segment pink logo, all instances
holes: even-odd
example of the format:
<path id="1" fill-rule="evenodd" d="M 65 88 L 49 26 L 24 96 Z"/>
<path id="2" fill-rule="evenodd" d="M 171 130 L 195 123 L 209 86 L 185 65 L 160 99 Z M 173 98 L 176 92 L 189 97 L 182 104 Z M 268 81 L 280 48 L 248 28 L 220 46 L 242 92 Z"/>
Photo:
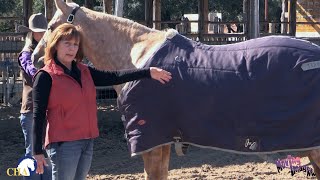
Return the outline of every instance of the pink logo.
<path id="1" fill-rule="evenodd" d="M 137 123 L 140 125 L 143 125 L 147 122 L 144 120 L 139 120 Z"/>

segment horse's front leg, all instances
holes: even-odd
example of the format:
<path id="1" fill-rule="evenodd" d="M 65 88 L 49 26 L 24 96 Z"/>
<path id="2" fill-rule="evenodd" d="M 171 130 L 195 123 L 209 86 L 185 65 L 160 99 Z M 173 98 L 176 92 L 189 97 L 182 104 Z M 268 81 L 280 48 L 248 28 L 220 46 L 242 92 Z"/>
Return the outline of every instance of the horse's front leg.
<path id="1" fill-rule="evenodd" d="M 156 148 L 153 150 L 142 155 L 144 162 L 144 170 L 145 180 L 167 180 L 168 176 L 168 172 L 170 156 L 170 150 L 171 145 L 163 145 L 163 146 Z"/>
<path id="2" fill-rule="evenodd" d="M 318 180 L 320 180 L 320 149 L 316 149 L 314 150 L 308 151 L 307 154 L 310 161 L 314 169 L 314 171 Z"/>

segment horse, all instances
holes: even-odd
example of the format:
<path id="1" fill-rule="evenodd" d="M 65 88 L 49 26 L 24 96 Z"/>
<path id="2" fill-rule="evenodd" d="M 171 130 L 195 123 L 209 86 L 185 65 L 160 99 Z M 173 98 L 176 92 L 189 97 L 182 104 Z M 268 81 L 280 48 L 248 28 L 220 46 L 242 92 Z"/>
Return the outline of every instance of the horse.
<path id="1" fill-rule="evenodd" d="M 166 55 L 171 47 L 176 48 L 174 44 L 177 40 L 186 43 L 185 48 L 194 51 L 207 51 L 211 53 L 218 52 L 224 52 L 211 61 L 206 58 L 200 60 L 202 64 L 206 64 L 217 69 L 224 68 L 224 64 L 218 67 L 214 64 L 217 62 L 221 63 L 226 55 L 231 55 L 235 52 L 249 52 L 239 49 L 235 49 L 236 45 L 208 46 L 187 39 L 178 34 L 174 30 L 162 31 L 152 29 L 128 19 L 93 11 L 84 7 L 80 7 L 74 3 L 66 3 L 62 0 L 55 0 L 57 10 L 54 16 L 48 25 L 48 29 L 45 33 L 42 39 L 33 52 L 33 60 L 36 65 L 38 60 L 44 53 L 45 43 L 52 30 L 56 28 L 60 24 L 68 22 L 78 26 L 83 36 L 84 55 L 88 58 L 97 69 L 104 70 L 113 70 L 145 67 L 151 64 L 161 66 L 163 62 L 150 61 L 150 59 L 161 59 L 164 61 L 168 58 L 155 55 L 159 50 Z M 175 142 L 189 142 L 182 138 L 184 132 L 178 132 L 177 140 L 171 136 L 169 141 L 165 136 L 158 145 L 148 144 L 147 148 L 138 150 L 132 144 L 137 143 L 137 139 L 142 135 L 138 133 L 136 137 L 130 132 L 139 132 L 140 129 L 136 130 L 132 129 L 132 125 L 142 127 L 150 122 L 137 116 L 125 114 L 124 118 L 126 130 L 126 135 L 129 135 L 128 140 L 131 144 L 130 149 L 131 155 L 142 155 L 144 163 L 144 171 L 145 179 L 167 179 L 168 175 L 171 144 Z M 177 75 L 177 82 L 187 84 L 191 76 L 187 73 L 190 68 L 187 67 L 190 54 L 183 51 L 187 57 L 173 55 L 170 60 L 171 65 L 163 65 L 163 67 Z M 145 87 L 147 81 L 132 82 L 131 84 L 113 86 L 120 98 L 119 104 L 122 104 L 123 114 L 130 105 L 127 100 L 131 92 L 127 90 L 133 89 L 133 93 L 140 94 L 135 100 L 141 97 L 141 93 L 137 92 L 134 87 L 139 86 Z M 319 144 L 310 144 L 304 148 L 289 147 L 289 149 L 305 151 L 313 165 L 317 178 L 320 179 L 320 153 Z M 228 67 L 240 62 L 239 68 L 243 68 L 245 75 L 240 73 L 237 78 L 245 78 L 247 83 L 256 82 L 260 81 L 254 81 L 255 77 L 248 73 L 247 65 L 254 67 L 259 64 L 259 60 L 255 60 L 255 56 L 251 60 L 241 59 L 228 62 Z M 236 153 L 259 154 L 258 139 L 243 138 L 238 141 L 242 143 L 246 149 L 230 150 Z M 290 67 L 280 59 L 284 57 L 280 56 L 264 63 L 264 67 L 273 67 L 272 62 L 276 63 L 281 62 L 287 68 L 301 67 L 301 62 L 307 70 L 312 69 L 318 65 L 304 63 L 304 59 L 290 60 Z M 272 50 L 283 49 L 293 49 L 283 44 L 288 39 L 291 45 L 297 42 L 302 46 L 297 49 L 301 48 L 304 52 L 320 53 L 320 48 L 307 42 L 299 40 L 294 40 L 290 38 L 280 38 L 285 39 L 280 48 L 275 48 Z M 255 49 L 255 44 L 262 44 L 267 41 L 260 41 L 251 40 L 246 43 L 241 45 L 249 45 L 245 50 Z M 222 115 L 221 122 L 224 122 L 223 118 L 230 118 L 225 110 L 216 106 L 220 111 L 215 111 L 216 115 Z M 215 78 L 216 70 L 209 69 L 210 74 L 205 75 L 207 79 L 214 79 L 218 81 L 220 77 Z M 158 86 L 153 83 L 159 89 L 163 88 L 172 90 L 175 89 L 177 84 L 168 83 L 168 86 Z M 280 143 L 274 143 L 271 149 L 267 149 L 266 153 L 270 153 L 279 152 L 276 146 Z M 198 79 L 193 77 L 194 82 L 200 84 L 198 87 L 207 87 L 212 85 L 204 83 Z M 228 87 L 233 83 L 238 84 L 240 82 L 234 79 L 229 82 L 225 82 Z M 143 106 L 151 108 L 156 112 L 154 105 L 141 103 Z M 275 40 L 274 46 L 278 47 L 277 42 L 278 37 L 272 37 L 270 41 Z M 235 142 L 231 142 L 223 141 L 222 144 L 227 144 L 234 146 Z M 268 49 L 260 56 L 268 58 Z M 251 90 L 243 86 L 242 93 Z M 216 83 L 214 86 L 217 91 L 221 85 Z M 230 108 L 240 114 L 234 105 Z M 154 133 L 153 137 L 161 136 L 161 134 Z M 266 112 L 262 118 L 270 117 Z M 194 116 L 191 111 L 185 114 Z M 206 109 L 204 112 L 210 114 L 210 110 Z M 132 115 L 135 109 L 129 109 Z M 215 140 L 219 138 L 210 137 L 210 139 Z M 228 128 L 228 126 L 221 125 L 220 127 Z M 311 119 L 317 119 L 312 114 Z M 207 57 L 200 54 L 198 57 Z M 226 74 L 221 77 L 230 77 Z M 279 69 L 278 65 L 273 71 Z M 219 97 L 213 97 L 212 99 L 219 99 Z M 225 148 L 218 148 L 217 149 L 228 150 Z M 296 55 L 295 50 L 291 54 Z M 199 62 L 191 62 L 195 65 Z M 281 115 L 285 114 L 281 112 L 277 113 Z M 165 116 L 160 116 L 163 118 L 170 118 Z M 174 117 L 170 121 L 175 122 Z M 190 144 L 196 145 L 198 144 L 190 142 Z M 204 126 L 197 126 L 198 127 L 206 128 Z M 170 47 L 164 45 L 171 44 Z M 282 85 L 279 81 L 277 85 Z M 184 92 L 179 87 L 180 92 Z M 268 124 L 270 128 L 273 124 Z M 309 52 L 308 47 L 312 48 Z M 227 73 L 232 71 L 225 70 Z M 196 50 L 195 47 L 201 47 Z M 287 97 L 287 94 L 281 95 Z M 171 95 L 170 98 L 176 98 Z M 242 106 L 246 106 L 245 102 Z"/>

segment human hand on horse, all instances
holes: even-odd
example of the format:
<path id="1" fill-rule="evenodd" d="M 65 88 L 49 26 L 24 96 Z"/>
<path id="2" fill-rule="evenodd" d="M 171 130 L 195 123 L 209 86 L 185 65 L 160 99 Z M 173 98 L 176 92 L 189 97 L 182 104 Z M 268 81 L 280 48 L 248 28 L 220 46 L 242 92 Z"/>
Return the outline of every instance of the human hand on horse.
<path id="1" fill-rule="evenodd" d="M 43 154 L 37 154 L 39 155 L 35 155 L 33 156 L 37 163 L 37 167 L 36 172 L 38 174 L 43 174 L 44 172 L 44 167 L 42 166 L 48 166 L 48 165 Z"/>
<path id="2" fill-rule="evenodd" d="M 150 72 L 151 78 L 152 78 L 156 80 L 157 80 L 163 84 L 165 84 L 165 83 L 170 81 L 172 77 L 171 78 L 171 73 L 167 71 L 160 68 L 154 67 L 150 67 Z"/>

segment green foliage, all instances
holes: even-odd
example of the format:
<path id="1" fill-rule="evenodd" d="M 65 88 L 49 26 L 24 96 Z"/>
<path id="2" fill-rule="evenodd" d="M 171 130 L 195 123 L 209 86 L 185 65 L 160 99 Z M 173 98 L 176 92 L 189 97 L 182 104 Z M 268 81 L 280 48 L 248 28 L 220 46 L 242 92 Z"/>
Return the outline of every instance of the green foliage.
<path id="1" fill-rule="evenodd" d="M 197 0 L 178 0 L 180 1 L 172 0 L 162 0 L 161 3 L 161 18 L 163 21 L 176 20 L 180 20 L 183 15 L 184 14 L 197 13 Z M 145 19 L 145 0 L 124 0 L 124 17 L 138 21 L 144 21 Z M 173 26 L 175 25 L 170 25 Z"/>
<path id="2" fill-rule="evenodd" d="M 145 18 L 145 11 L 144 13 L 145 5 L 144 0 L 124 0 L 123 11 L 123 17 L 131 19 L 138 21 L 143 21 Z"/>
<path id="3" fill-rule="evenodd" d="M 269 12 L 269 21 L 274 22 L 280 22 L 280 19 L 282 11 L 282 5 L 281 0 L 271 0 L 273 1 L 268 1 L 269 9 L 268 14 Z"/>
<path id="4" fill-rule="evenodd" d="M 209 11 L 212 12 L 217 12 L 222 13 L 222 21 L 240 21 L 244 18 L 242 16 L 243 8 L 243 0 L 213 0 L 209 1 Z"/>
<path id="5" fill-rule="evenodd" d="M 194 14 L 198 13 L 198 0 L 161 0 L 161 18 L 163 21 L 176 20 L 180 20 L 184 14 Z M 209 12 L 221 12 L 223 17 L 223 21 L 234 21 L 242 19 L 242 8 L 243 10 L 242 4 L 243 0 L 209 0 Z M 145 15 L 144 8 L 145 10 L 144 0 L 124 0 L 124 17 L 140 21 L 144 21 L 144 13 Z"/>
<path id="6" fill-rule="evenodd" d="M 23 12 L 23 0 L 0 0 L 0 4 L 1 4 L 0 8 L 1 16 L 6 17 L 19 17 L 22 19 L 24 15 Z M 23 20 L 5 20 L 1 22 L 0 23 L 0 31 L 3 32 L 14 32 L 16 24 L 18 25 L 23 24 Z M 33 8 L 33 13 L 38 13 L 40 12 L 44 14 L 45 13 L 44 6 L 44 0 L 33 0 L 33 5 L 32 10 Z"/>
<path id="7" fill-rule="evenodd" d="M 23 13 L 22 2 L 22 0 L 15 1 L 1 0 L 0 0 L 0 4 L 1 4 L 0 8 L 1 16 L 6 17 L 22 17 Z M 22 21 L 16 20 L 2 20 L 0 23 L 0 32 L 14 32 L 15 30 L 15 25 L 18 24 L 22 23 Z"/>
<path id="8" fill-rule="evenodd" d="M 33 0 L 33 13 L 40 13 L 45 14 L 44 0 Z"/>
<path id="9" fill-rule="evenodd" d="M 85 2 L 85 0 L 74 0 L 72 1 L 78 4 L 78 5 L 83 6 Z"/>
<path id="10" fill-rule="evenodd" d="M 173 0 L 162 0 L 161 9 L 162 15 L 162 19 L 165 20 L 180 20 L 183 15 L 186 14 L 193 14 L 198 12 L 198 1 L 196 0 L 180 0 L 178 4 L 177 1 Z"/>
<path id="11" fill-rule="evenodd" d="M 161 18 L 163 21 L 176 20 L 180 20 L 184 14 L 198 13 L 198 0 L 161 0 Z M 242 21 L 243 0 L 209 0 L 209 12 L 222 12 L 222 21 Z M 145 17 L 145 0 L 124 0 L 124 17 L 138 21 L 144 21 Z M 1 16 L 19 17 L 23 17 L 23 0 L 0 0 L 0 12 Z M 268 0 L 269 10 L 269 21 L 279 22 L 281 11 L 281 0 Z M 14 31 L 14 24 L 16 23 L 21 24 L 21 21 L 17 22 L 13 21 L 7 21 L 3 22 L 0 22 L 0 31 Z M 33 0 L 33 12 L 36 13 L 40 12 L 44 14 L 44 0 Z M 260 0 L 260 20 L 263 21 L 264 19 L 264 1 Z M 81 6 L 83 6 L 86 0 L 72 0 Z M 95 0 L 95 6 L 102 6 L 102 0 Z M 172 24 L 170 27 L 175 25 Z"/>
<path id="12" fill-rule="evenodd" d="M 16 5 L 16 1 L 10 0 L 0 0 L 0 5 L 1 3 L 0 10 L 0 14 L 2 15 L 6 15 L 11 13 L 12 9 L 14 9 L 15 5 Z"/>

